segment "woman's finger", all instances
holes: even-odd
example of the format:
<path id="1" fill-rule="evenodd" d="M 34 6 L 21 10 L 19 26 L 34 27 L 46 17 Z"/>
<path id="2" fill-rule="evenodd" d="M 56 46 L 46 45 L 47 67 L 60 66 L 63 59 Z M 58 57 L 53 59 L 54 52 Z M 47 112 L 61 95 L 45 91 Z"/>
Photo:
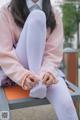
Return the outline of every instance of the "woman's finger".
<path id="1" fill-rule="evenodd" d="M 28 78 L 26 82 L 26 84 L 30 90 L 34 85 L 34 82 L 30 81 L 32 80 Z"/>
<path id="2" fill-rule="evenodd" d="M 53 84 L 53 79 L 50 75 L 49 78 L 49 79 L 50 80 L 46 81 L 46 85 L 48 86 Z"/>
<path id="3" fill-rule="evenodd" d="M 32 75 L 30 75 L 29 78 L 32 82 L 37 83 L 38 82 L 38 78 L 36 76 Z"/>
<path id="4" fill-rule="evenodd" d="M 53 79 L 53 84 L 59 83 L 58 82 L 58 80 L 57 79 Z"/>
<path id="5" fill-rule="evenodd" d="M 58 81 L 53 75 L 53 73 L 52 75 L 49 71 L 48 74 L 50 78 L 50 80 L 51 78 L 53 83 L 51 84 L 55 84 L 59 82 Z"/>
<path id="6" fill-rule="evenodd" d="M 24 90 L 29 90 L 29 89 L 25 84 L 23 87 Z"/>
<path id="7" fill-rule="evenodd" d="M 59 81 L 57 80 L 51 76 L 49 76 L 49 80 L 47 82 L 46 80 L 46 85 L 49 86 L 53 84 L 55 84 Z"/>
<path id="8" fill-rule="evenodd" d="M 45 74 L 43 78 L 43 82 L 45 85 L 46 81 L 48 81 L 50 79 L 48 74 Z"/>

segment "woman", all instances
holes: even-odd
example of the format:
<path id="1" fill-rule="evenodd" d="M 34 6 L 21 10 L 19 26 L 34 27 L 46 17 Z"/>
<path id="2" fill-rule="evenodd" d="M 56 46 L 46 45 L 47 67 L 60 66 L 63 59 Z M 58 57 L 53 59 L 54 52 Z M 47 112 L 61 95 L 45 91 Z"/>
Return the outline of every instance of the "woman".
<path id="1" fill-rule="evenodd" d="M 50 0 L 12 0 L 9 5 L 3 7 L 0 12 L 0 41 L 1 39 L 0 46 L 0 63 L 2 71 L 4 72 L 6 76 L 26 90 L 30 90 L 30 95 L 33 97 L 42 98 L 46 97 L 55 109 L 57 115 L 59 120 L 78 120 L 77 116 L 76 111 L 69 93 L 68 89 L 62 76 L 59 74 L 58 69 L 60 63 L 62 59 L 63 53 L 63 43 L 64 39 L 63 34 L 63 28 L 62 19 L 59 12 L 55 9 L 52 10 Z"/>

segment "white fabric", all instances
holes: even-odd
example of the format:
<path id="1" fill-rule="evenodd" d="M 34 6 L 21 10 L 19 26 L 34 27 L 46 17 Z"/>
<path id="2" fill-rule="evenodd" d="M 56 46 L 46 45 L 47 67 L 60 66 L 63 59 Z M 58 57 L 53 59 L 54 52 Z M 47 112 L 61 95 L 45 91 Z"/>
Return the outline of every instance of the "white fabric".
<path id="1" fill-rule="evenodd" d="M 26 0 L 26 3 L 29 9 L 33 6 L 36 5 L 38 5 L 42 10 L 42 0 L 38 0 L 35 4 L 32 0 Z"/>
<path id="2" fill-rule="evenodd" d="M 38 98 L 42 99 L 46 97 L 47 91 L 47 90 L 46 86 L 42 83 L 41 79 L 38 84 L 39 85 L 37 85 L 34 87 L 33 88 L 30 92 L 30 96 L 35 97 L 33 98 Z"/>
<path id="3" fill-rule="evenodd" d="M 32 11 L 28 17 L 28 18 L 25 24 L 20 37 L 16 50 L 16 52 L 18 56 L 21 63 L 28 69 L 29 69 L 34 72 L 38 74 L 40 70 L 42 58 L 44 51 L 45 42 L 46 32 L 46 22 L 45 17 L 43 12 L 39 10 L 35 10 L 33 11 Z M 46 85 L 43 89 L 43 85 L 44 84 L 40 83 L 31 90 L 32 91 L 33 91 L 33 96 L 32 93 L 30 94 L 34 97 L 42 98 L 46 96 L 49 101 L 51 104 L 55 109 L 58 119 L 59 120 L 78 120 L 75 108 L 70 95 L 67 87 L 65 83 L 64 79 L 58 76 L 58 78 L 56 78 L 60 81 L 55 85 L 54 84 L 47 88 Z M 59 75 L 60 73 L 62 77 L 63 75 L 61 71 L 61 73 L 59 71 Z M 33 20 L 33 16 L 35 15 L 35 17 Z M 44 89 L 46 86 L 46 90 Z M 44 94 L 41 93 L 44 92 Z M 37 90 L 36 88 L 37 86 Z M 45 96 L 42 96 L 43 95 Z"/>
<path id="4" fill-rule="evenodd" d="M 59 120 L 78 120 L 78 119 L 75 109 L 74 105 L 69 92 L 67 87 L 63 78 L 59 77 L 57 78 L 59 82 L 57 84 L 53 85 L 52 84 L 49 88 L 48 86 L 47 93 L 47 98 L 52 105 L 56 112 L 58 119 Z"/>

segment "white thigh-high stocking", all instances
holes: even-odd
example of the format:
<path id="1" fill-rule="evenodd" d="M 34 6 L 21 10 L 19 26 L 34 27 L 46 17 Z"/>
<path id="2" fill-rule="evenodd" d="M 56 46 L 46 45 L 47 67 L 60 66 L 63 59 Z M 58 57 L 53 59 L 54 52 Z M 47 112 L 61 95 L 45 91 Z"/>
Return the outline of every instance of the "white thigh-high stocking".
<path id="1" fill-rule="evenodd" d="M 27 56 L 29 69 L 34 72 L 38 74 L 40 70 L 43 56 L 45 46 L 46 38 L 46 17 L 44 13 L 42 11 L 38 10 L 39 11 L 35 10 L 37 11 L 33 11 L 31 15 L 32 18 L 30 19 L 32 19 L 30 23 L 29 25 L 28 23 L 27 34 L 27 42 L 26 40 L 27 44 L 26 42 L 27 46 Z M 31 88 L 30 95 L 31 96 L 37 98 L 42 98 L 46 97 L 46 86 L 43 84 L 42 83 L 41 79 L 40 81 L 32 90 Z M 35 16 L 34 18 L 32 17 Z"/>
<path id="2" fill-rule="evenodd" d="M 47 98 L 52 105 L 55 109 L 58 119 L 59 120 L 78 120 L 77 114 L 72 100 L 67 87 L 65 82 L 63 78 L 60 77 L 58 78 L 59 82 L 55 85 L 51 85 L 53 86 L 48 87 L 47 92 Z"/>
<path id="3" fill-rule="evenodd" d="M 16 48 L 16 51 L 21 63 L 27 68 L 31 71 L 37 74 L 39 73 L 41 67 L 42 61 L 43 56 L 45 47 L 46 37 L 46 17 L 44 12 L 40 10 L 35 10 L 31 12 L 28 17 L 25 24 L 21 34 L 20 37 L 18 44 Z M 30 92 L 30 96 L 37 98 L 42 98 L 46 97 L 46 91 L 47 89 L 45 85 L 41 83 L 43 82 L 40 80 L 38 84 L 33 88 L 32 88 Z"/>

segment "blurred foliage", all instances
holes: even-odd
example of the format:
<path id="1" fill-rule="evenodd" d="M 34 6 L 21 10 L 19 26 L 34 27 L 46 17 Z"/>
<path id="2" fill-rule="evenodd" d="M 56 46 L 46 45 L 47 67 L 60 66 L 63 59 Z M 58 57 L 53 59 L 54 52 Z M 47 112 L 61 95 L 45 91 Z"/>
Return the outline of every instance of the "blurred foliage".
<path id="1" fill-rule="evenodd" d="M 77 22 L 80 21 L 80 7 L 77 12 L 76 7 L 76 5 L 69 3 L 71 4 L 65 4 L 62 6 L 63 16 L 64 32 L 64 33 L 66 41 L 74 39 L 73 38 L 75 33 L 76 33 L 77 29 Z"/>

